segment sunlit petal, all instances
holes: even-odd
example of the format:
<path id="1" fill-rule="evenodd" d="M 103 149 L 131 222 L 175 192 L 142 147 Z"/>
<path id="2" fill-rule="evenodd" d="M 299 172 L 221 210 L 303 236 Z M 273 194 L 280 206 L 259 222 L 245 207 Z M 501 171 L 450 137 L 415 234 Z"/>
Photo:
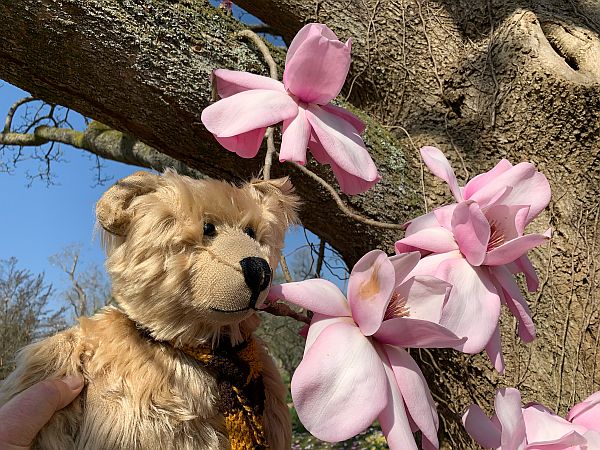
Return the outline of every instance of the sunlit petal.
<path id="1" fill-rule="evenodd" d="M 308 431 L 319 439 L 331 442 L 335 442 L 347 439 L 366 429 L 381 412 L 388 402 L 387 377 L 381 359 L 370 342 L 356 326 L 343 323 L 337 323 L 326 327 L 317 338 L 294 373 L 291 384 L 292 397 L 300 419 Z"/>

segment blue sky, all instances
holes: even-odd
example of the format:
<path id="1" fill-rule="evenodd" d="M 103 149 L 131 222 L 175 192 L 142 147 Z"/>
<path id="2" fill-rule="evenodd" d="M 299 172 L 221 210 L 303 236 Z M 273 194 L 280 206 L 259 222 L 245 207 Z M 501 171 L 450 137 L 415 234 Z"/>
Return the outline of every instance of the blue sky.
<path id="1" fill-rule="evenodd" d="M 61 251 L 70 244 L 80 244 L 82 248 L 82 262 L 102 264 L 104 259 L 98 242 L 93 242 L 93 232 L 95 223 L 94 204 L 108 186 L 94 186 L 95 166 L 88 153 L 68 146 L 62 146 L 64 162 L 54 164 L 52 168 L 55 184 L 49 186 L 43 181 L 35 179 L 29 188 L 26 173 L 38 173 L 39 161 L 24 161 L 17 164 L 14 173 L 0 173 L 0 203 L 4 218 L 0 222 L 0 258 L 5 259 L 15 256 L 19 261 L 19 267 L 28 269 L 35 273 L 45 272 L 47 280 L 59 288 L 66 286 L 60 271 L 49 264 L 48 257 Z M 13 102 L 29 94 L 5 83 L 0 87 L 0 117 L 4 117 Z M 104 175 L 117 179 L 135 171 L 134 167 L 110 161 L 105 161 Z M 83 127 L 83 120 L 75 120 L 74 125 Z M 31 153 L 32 148 L 23 148 L 24 153 Z M 15 152 L 13 148 L 6 148 L 5 153 Z"/>

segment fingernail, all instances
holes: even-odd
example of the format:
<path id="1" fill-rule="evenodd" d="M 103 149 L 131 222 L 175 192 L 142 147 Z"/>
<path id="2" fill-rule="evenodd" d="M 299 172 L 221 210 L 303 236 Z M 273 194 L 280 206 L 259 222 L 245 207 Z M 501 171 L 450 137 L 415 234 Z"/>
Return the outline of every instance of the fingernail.
<path id="1" fill-rule="evenodd" d="M 81 375 L 77 374 L 75 375 L 69 375 L 62 378 L 61 381 L 65 383 L 70 389 L 74 391 L 78 390 L 83 386 L 84 382 L 83 378 Z"/>

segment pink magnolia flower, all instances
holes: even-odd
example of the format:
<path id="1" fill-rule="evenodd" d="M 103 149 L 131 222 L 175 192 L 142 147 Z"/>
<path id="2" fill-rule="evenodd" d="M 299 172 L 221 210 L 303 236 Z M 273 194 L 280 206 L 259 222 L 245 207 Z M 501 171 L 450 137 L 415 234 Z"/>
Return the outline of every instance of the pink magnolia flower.
<path id="1" fill-rule="evenodd" d="M 472 405 L 463 416 L 463 422 L 468 433 L 484 448 L 507 450 L 600 450 L 600 391 L 581 403 L 573 407 L 566 420 L 542 405 L 530 404 L 522 409 L 520 392 L 514 388 L 498 389 L 495 400 L 495 413 L 490 420 L 478 405 Z"/>
<path id="2" fill-rule="evenodd" d="M 350 65 L 351 39 L 343 44 L 326 25 L 312 23 L 302 28 L 295 37 L 288 50 L 282 83 L 273 79 L 248 73 L 221 69 L 214 71 L 214 78 L 221 100 L 206 108 L 202 113 L 201 119 L 205 126 L 225 148 L 245 158 L 252 158 L 257 154 L 267 127 L 283 121 L 283 126 L 280 161 L 292 161 L 305 165 L 307 146 L 318 163 L 330 164 L 342 191 L 348 194 L 356 194 L 365 191 L 379 181 L 380 177 L 360 135 L 364 130 L 364 124 L 352 113 L 330 103 L 339 93 L 345 81 Z"/>
<path id="3" fill-rule="evenodd" d="M 271 300 L 280 298 L 315 312 L 307 336 L 304 357 L 292 378 L 291 389 L 293 400 L 301 421 L 312 434 L 323 440 L 333 442 L 347 439 L 361 432 L 378 418 L 391 449 L 417 449 L 412 433 L 418 429 L 422 431 L 424 449 L 438 448 L 438 418 L 435 405 L 420 369 L 404 347 L 450 347 L 461 341 L 458 337 L 438 324 L 443 303 L 451 286 L 432 277 L 406 277 L 420 259 L 417 252 L 388 258 L 384 252 L 376 250 L 365 255 L 354 267 L 350 276 L 347 299 L 333 283 L 319 279 L 273 286 L 269 294 Z"/>
<path id="4" fill-rule="evenodd" d="M 536 291 L 538 280 L 534 269 L 526 255 L 528 251 L 550 239 L 550 229 L 543 234 L 524 234 L 524 229 L 549 203 L 550 189 L 547 179 L 531 163 L 521 163 L 515 166 L 503 159 L 490 171 L 476 176 L 463 187 L 459 187 L 453 170 L 441 151 L 430 146 L 420 150 L 424 161 L 433 173 L 447 182 L 457 202 L 437 209 L 410 222 L 407 227 L 405 237 L 396 243 L 397 253 L 419 250 L 424 257 L 414 271 L 414 275 L 431 275 L 455 285 L 444 308 L 440 323 L 458 335 L 467 337 L 466 341 L 455 348 L 468 353 L 477 353 L 484 348 L 498 371 L 503 372 L 504 368 L 498 323 L 501 302 L 506 305 L 519 322 L 519 335 L 526 343 L 535 339 L 535 328 L 529 308 L 513 276 L 520 271 L 525 274 L 529 291 Z"/>

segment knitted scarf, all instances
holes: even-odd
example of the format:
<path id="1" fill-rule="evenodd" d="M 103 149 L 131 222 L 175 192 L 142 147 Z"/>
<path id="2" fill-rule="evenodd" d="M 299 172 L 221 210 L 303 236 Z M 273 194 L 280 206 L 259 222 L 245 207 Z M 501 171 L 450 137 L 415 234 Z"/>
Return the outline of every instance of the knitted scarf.
<path id="1" fill-rule="evenodd" d="M 268 449 L 265 437 L 263 424 L 264 396 L 264 388 L 262 374 L 262 364 L 260 360 L 256 340 L 252 337 L 236 346 L 226 343 L 221 343 L 217 348 L 213 348 L 209 345 L 196 347 L 184 346 L 181 350 L 201 363 L 216 376 L 219 391 L 218 410 L 225 418 L 225 424 L 232 450 L 264 450 Z"/>

